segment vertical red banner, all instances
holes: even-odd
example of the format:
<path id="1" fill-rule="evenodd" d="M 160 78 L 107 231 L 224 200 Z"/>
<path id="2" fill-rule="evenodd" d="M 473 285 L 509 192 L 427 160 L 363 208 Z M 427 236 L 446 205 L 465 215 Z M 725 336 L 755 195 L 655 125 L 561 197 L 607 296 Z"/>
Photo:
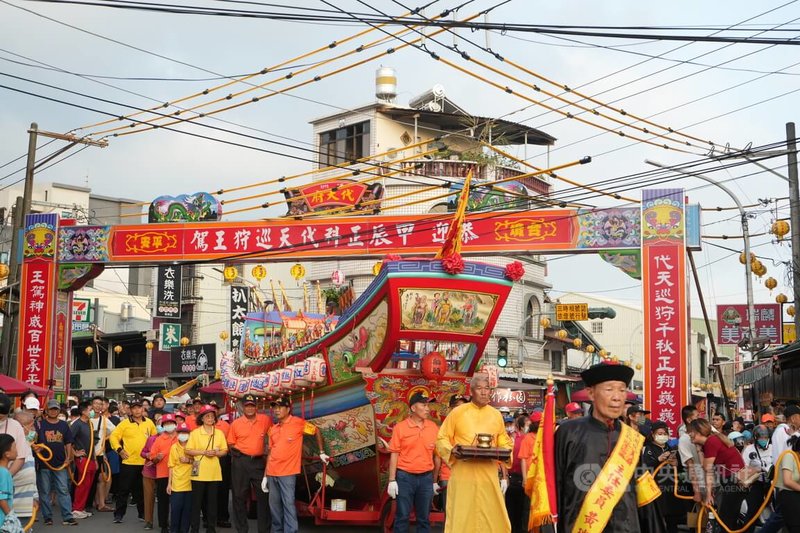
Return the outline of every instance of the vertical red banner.
<path id="1" fill-rule="evenodd" d="M 73 292 L 58 290 L 57 295 L 55 313 L 55 340 L 53 350 L 53 370 L 52 377 L 54 381 L 54 390 L 64 393 L 69 396 L 69 378 L 72 354 L 71 344 L 72 330 L 72 311 Z"/>
<path id="2" fill-rule="evenodd" d="M 674 437 L 681 422 L 681 408 L 689 402 L 687 311 L 684 201 L 682 189 L 644 190 L 642 204 L 642 262 L 644 302 L 644 393 L 646 407 L 652 411 L 651 419 L 667 422 Z"/>
<path id="3" fill-rule="evenodd" d="M 56 290 L 56 272 L 55 257 L 56 235 L 58 218 L 56 214 L 26 215 L 23 239 L 23 258 L 20 294 L 20 310 L 17 376 L 20 380 L 48 389 L 52 373 L 52 363 L 51 356 L 54 337 L 54 313 Z"/>

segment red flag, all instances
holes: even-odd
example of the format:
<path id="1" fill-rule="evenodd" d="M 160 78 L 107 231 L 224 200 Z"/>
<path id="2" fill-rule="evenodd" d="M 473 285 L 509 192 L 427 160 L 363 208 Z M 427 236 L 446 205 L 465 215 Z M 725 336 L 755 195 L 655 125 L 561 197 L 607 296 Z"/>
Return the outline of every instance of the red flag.
<path id="1" fill-rule="evenodd" d="M 558 518 L 556 495 L 555 461 L 554 444 L 555 422 L 555 408 L 554 385 L 548 385 L 544 411 L 534 445 L 530 468 L 526 474 L 525 490 L 531 499 L 528 531 L 536 529 L 545 524 L 556 523 Z"/>
<path id="2" fill-rule="evenodd" d="M 470 186 L 472 175 L 472 171 L 470 170 L 463 184 L 461 193 L 460 193 L 457 206 L 452 220 L 449 225 L 448 230 L 441 249 L 436 256 L 437 260 L 453 255 L 459 255 L 461 249 L 464 220 L 469 198 Z"/>

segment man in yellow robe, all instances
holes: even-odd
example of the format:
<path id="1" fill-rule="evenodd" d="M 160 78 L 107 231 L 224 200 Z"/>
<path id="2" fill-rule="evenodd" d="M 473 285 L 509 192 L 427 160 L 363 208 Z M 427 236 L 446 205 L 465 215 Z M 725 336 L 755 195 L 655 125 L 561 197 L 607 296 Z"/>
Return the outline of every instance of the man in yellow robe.
<path id="1" fill-rule="evenodd" d="M 437 453 L 451 468 L 446 509 L 445 533 L 510 533 L 511 527 L 504 501 L 504 493 L 507 488 L 507 480 L 503 480 L 502 487 L 498 474 L 498 461 L 490 459 L 462 459 L 454 449 L 455 445 L 475 446 L 476 435 L 480 433 L 493 435 L 492 446 L 513 450 L 513 443 L 506 432 L 502 415 L 498 410 L 488 405 L 492 392 L 487 374 L 476 374 L 470 383 L 471 402 L 455 407 L 445 419 L 439 431 L 436 445 Z M 511 464 L 510 458 L 506 466 Z"/>

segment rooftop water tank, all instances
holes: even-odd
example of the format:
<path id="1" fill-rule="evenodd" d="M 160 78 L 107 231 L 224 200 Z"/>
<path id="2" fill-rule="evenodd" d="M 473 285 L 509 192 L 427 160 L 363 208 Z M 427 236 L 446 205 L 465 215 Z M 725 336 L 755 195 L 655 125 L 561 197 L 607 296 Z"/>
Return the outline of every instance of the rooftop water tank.
<path id="1" fill-rule="evenodd" d="M 376 98 L 381 101 L 389 102 L 393 102 L 397 95 L 397 80 L 396 71 L 390 67 L 380 67 L 376 72 Z"/>

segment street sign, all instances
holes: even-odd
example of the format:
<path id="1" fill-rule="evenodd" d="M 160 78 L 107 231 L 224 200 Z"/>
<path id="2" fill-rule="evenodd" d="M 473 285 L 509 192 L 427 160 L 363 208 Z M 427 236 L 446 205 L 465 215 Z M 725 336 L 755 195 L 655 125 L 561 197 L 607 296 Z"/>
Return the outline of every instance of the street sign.
<path id="1" fill-rule="evenodd" d="M 748 306 L 744 304 L 735 304 L 731 305 L 717 305 L 718 344 L 737 344 L 742 341 L 749 327 Z M 755 337 L 767 337 L 770 343 L 775 344 L 780 343 L 781 325 L 781 310 L 779 304 L 754 304 L 755 318 L 754 333 Z"/>
<path id="2" fill-rule="evenodd" d="M 578 304 L 556 304 L 556 321 L 583 321 L 588 320 L 588 303 L 580 303 Z"/>
<path id="3" fill-rule="evenodd" d="M 181 317 L 182 272 L 182 267 L 179 265 L 163 265 L 158 267 L 157 274 L 157 283 L 156 298 L 153 316 L 163 318 L 169 318 L 173 319 Z"/>
<path id="4" fill-rule="evenodd" d="M 185 374 L 209 372 L 213 373 L 216 369 L 216 343 L 191 345 L 183 347 L 176 347 L 171 349 L 171 372 Z"/>
<path id="5" fill-rule="evenodd" d="M 783 323 L 782 328 L 782 344 L 789 344 L 795 342 L 797 339 L 797 337 L 794 323 Z"/>
<path id="6" fill-rule="evenodd" d="M 160 323 L 159 350 L 164 351 L 170 351 L 171 349 L 180 345 L 181 331 L 181 324 L 171 323 Z"/>

